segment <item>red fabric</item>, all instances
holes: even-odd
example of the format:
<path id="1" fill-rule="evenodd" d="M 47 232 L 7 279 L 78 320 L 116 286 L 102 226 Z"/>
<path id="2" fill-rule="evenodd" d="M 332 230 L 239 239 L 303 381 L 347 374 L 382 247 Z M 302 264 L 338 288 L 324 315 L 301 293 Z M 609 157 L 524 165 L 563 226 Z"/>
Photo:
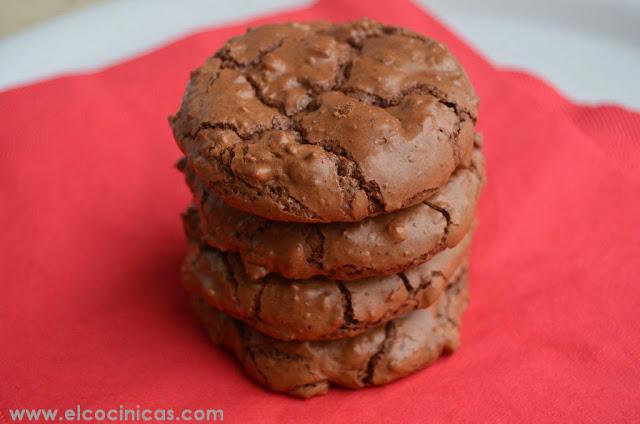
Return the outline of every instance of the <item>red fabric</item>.
<path id="1" fill-rule="evenodd" d="M 92 74 L 63 77 L 0 94 L 2 148 L 0 152 L 0 251 L 3 294 L 0 301 L 0 409 L 8 422 L 8 407 L 111 407 L 126 406 L 223 408 L 226 422 L 366 422 L 382 420 L 392 422 L 638 422 L 640 418 L 640 333 L 638 322 L 640 290 L 640 115 L 612 106 L 588 107 L 572 104 L 539 79 L 492 66 L 415 5 L 399 0 L 387 3 L 365 0 L 340 4 L 335 0 L 322 0 L 314 6 L 258 21 L 319 19 L 348 20 L 363 16 L 408 27 L 445 42 L 465 65 L 481 97 L 479 129 L 484 133 L 489 182 L 482 198 L 471 264 L 472 302 L 466 315 L 460 352 L 415 375 L 385 387 L 355 392 L 335 389 L 327 396 L 304 402 L 265 391 L 246 379 L 230 355 L 211 347 L 192 315 L 179 285 L 178 269 L 185 247 L 178 216 L 190 200 L 187 190 L 173 164 L 179 157 L 166 120 L 177 108 L 190 70 L 202 62 L 230 36 L 244 32 L 244 24 L 197 34 L 131 61 Z"/>

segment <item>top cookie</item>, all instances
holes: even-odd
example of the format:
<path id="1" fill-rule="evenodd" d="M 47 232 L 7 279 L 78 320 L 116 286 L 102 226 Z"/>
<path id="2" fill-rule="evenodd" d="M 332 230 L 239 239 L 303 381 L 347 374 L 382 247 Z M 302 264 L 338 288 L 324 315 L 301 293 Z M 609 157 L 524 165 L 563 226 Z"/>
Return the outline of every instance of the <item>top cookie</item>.
<path id="1" fill-rule="evenodd" d="M 326 23 L 266 25 L 249 30 L 245 35 L 233 38 L 200 68 L 193 72 L 179 111 L 170 121 L 177 141 L 196 173 L 231 206 L 272 220 L 305 222 L 349 222 L 414 205 L 424 200 L 445 183 L 458 165 L 468 165 L 473 145 L 477 97 L 463 69 L 443 45 L 403 29 L 385 26 L 366 19 L 347 24 L 335 25 Z"/>

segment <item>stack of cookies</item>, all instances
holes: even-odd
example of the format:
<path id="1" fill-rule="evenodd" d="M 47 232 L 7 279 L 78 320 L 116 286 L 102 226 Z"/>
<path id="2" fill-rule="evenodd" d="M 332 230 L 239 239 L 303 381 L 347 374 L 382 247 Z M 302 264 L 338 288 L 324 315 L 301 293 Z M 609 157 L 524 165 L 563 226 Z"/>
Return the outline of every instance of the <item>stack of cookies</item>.
<path id="1" fill-rule="evenodd" d="M 467 261 L 476 205 L 484 180 L 480 138 L 475 131 L 477 97 L 464 71 L 444 46 L 419 34 L 364 19 L 346 24 L 323 23 L 264 25 L 231 40 L 192 74 L 179 112 L 170 119 L 176 141 L 186 157 L 179 165 L 193 194 L 193 204 L 182 217 L 190 247 L 181 274 L 197 313 L 213 341 L 235 353 L 250 378 L 273 390 L 305 398 L 326 393 L 331 383 L 349 388 L 386 384 L 422 368 L 458 347 L 461 318 L 467 304 Z"/>

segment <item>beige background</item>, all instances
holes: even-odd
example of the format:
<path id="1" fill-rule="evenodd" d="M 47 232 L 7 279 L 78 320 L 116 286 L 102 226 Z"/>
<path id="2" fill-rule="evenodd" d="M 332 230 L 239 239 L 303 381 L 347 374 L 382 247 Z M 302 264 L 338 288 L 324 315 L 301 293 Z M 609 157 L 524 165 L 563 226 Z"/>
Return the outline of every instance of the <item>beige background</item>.
<path id="1" fill-rule="evenodd" d="M 0 0 L 0 7 L 2 10 L 0 14 L 0 37 L 2 37 L 39 22 L 51 17 L 60 15 L 70 11 L 79 9 L 91 4 L 99 3 L 104 0 Z"/>

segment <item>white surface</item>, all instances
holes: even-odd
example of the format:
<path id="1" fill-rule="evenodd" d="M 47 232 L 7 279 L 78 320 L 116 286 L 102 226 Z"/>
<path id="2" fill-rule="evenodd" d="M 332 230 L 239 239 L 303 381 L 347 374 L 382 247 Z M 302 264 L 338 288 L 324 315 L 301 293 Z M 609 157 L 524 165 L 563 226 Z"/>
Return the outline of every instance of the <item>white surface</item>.
<path id="1" fill-rule="evenodd" d="M 588 103 L 615 102 L 640 110 L 640 0 L 611 0 L 607 1 L 579 0 L 508 1 L 492 0 L 475 1 L 471 0 L 419 0 L 420 4 L 424 5 L 451 27 L 470 44 L 498 65 L 519 68 L 531 71 L 546 79 L 566 95 L 576 100 Z"/>
<path id="2" fill-rule="evenodd" d="M 439 17 L 473 46 L 499 65 L 529 70 L 548 80 L 571 98 L 588 103 L 615 102 L 640 110 L 640 0 L 595 1 L 591 0 L 548 0 L 533 2 L 522 0 L 503 1 L 497 0 L 419 0 L 420 4 Z M 96 69 L 148 50 L 193 31 L 256 15 L 309 4 L 310 0 L 242 0 L 226 1 L 188 0 L 178 2 L 167 0 L 115 0 L 60 17 L 0 40 L 0 56 L 4 65 L 0 67 L 0 89 L 6 88 L 71 71 L 80 71 Z"/>

